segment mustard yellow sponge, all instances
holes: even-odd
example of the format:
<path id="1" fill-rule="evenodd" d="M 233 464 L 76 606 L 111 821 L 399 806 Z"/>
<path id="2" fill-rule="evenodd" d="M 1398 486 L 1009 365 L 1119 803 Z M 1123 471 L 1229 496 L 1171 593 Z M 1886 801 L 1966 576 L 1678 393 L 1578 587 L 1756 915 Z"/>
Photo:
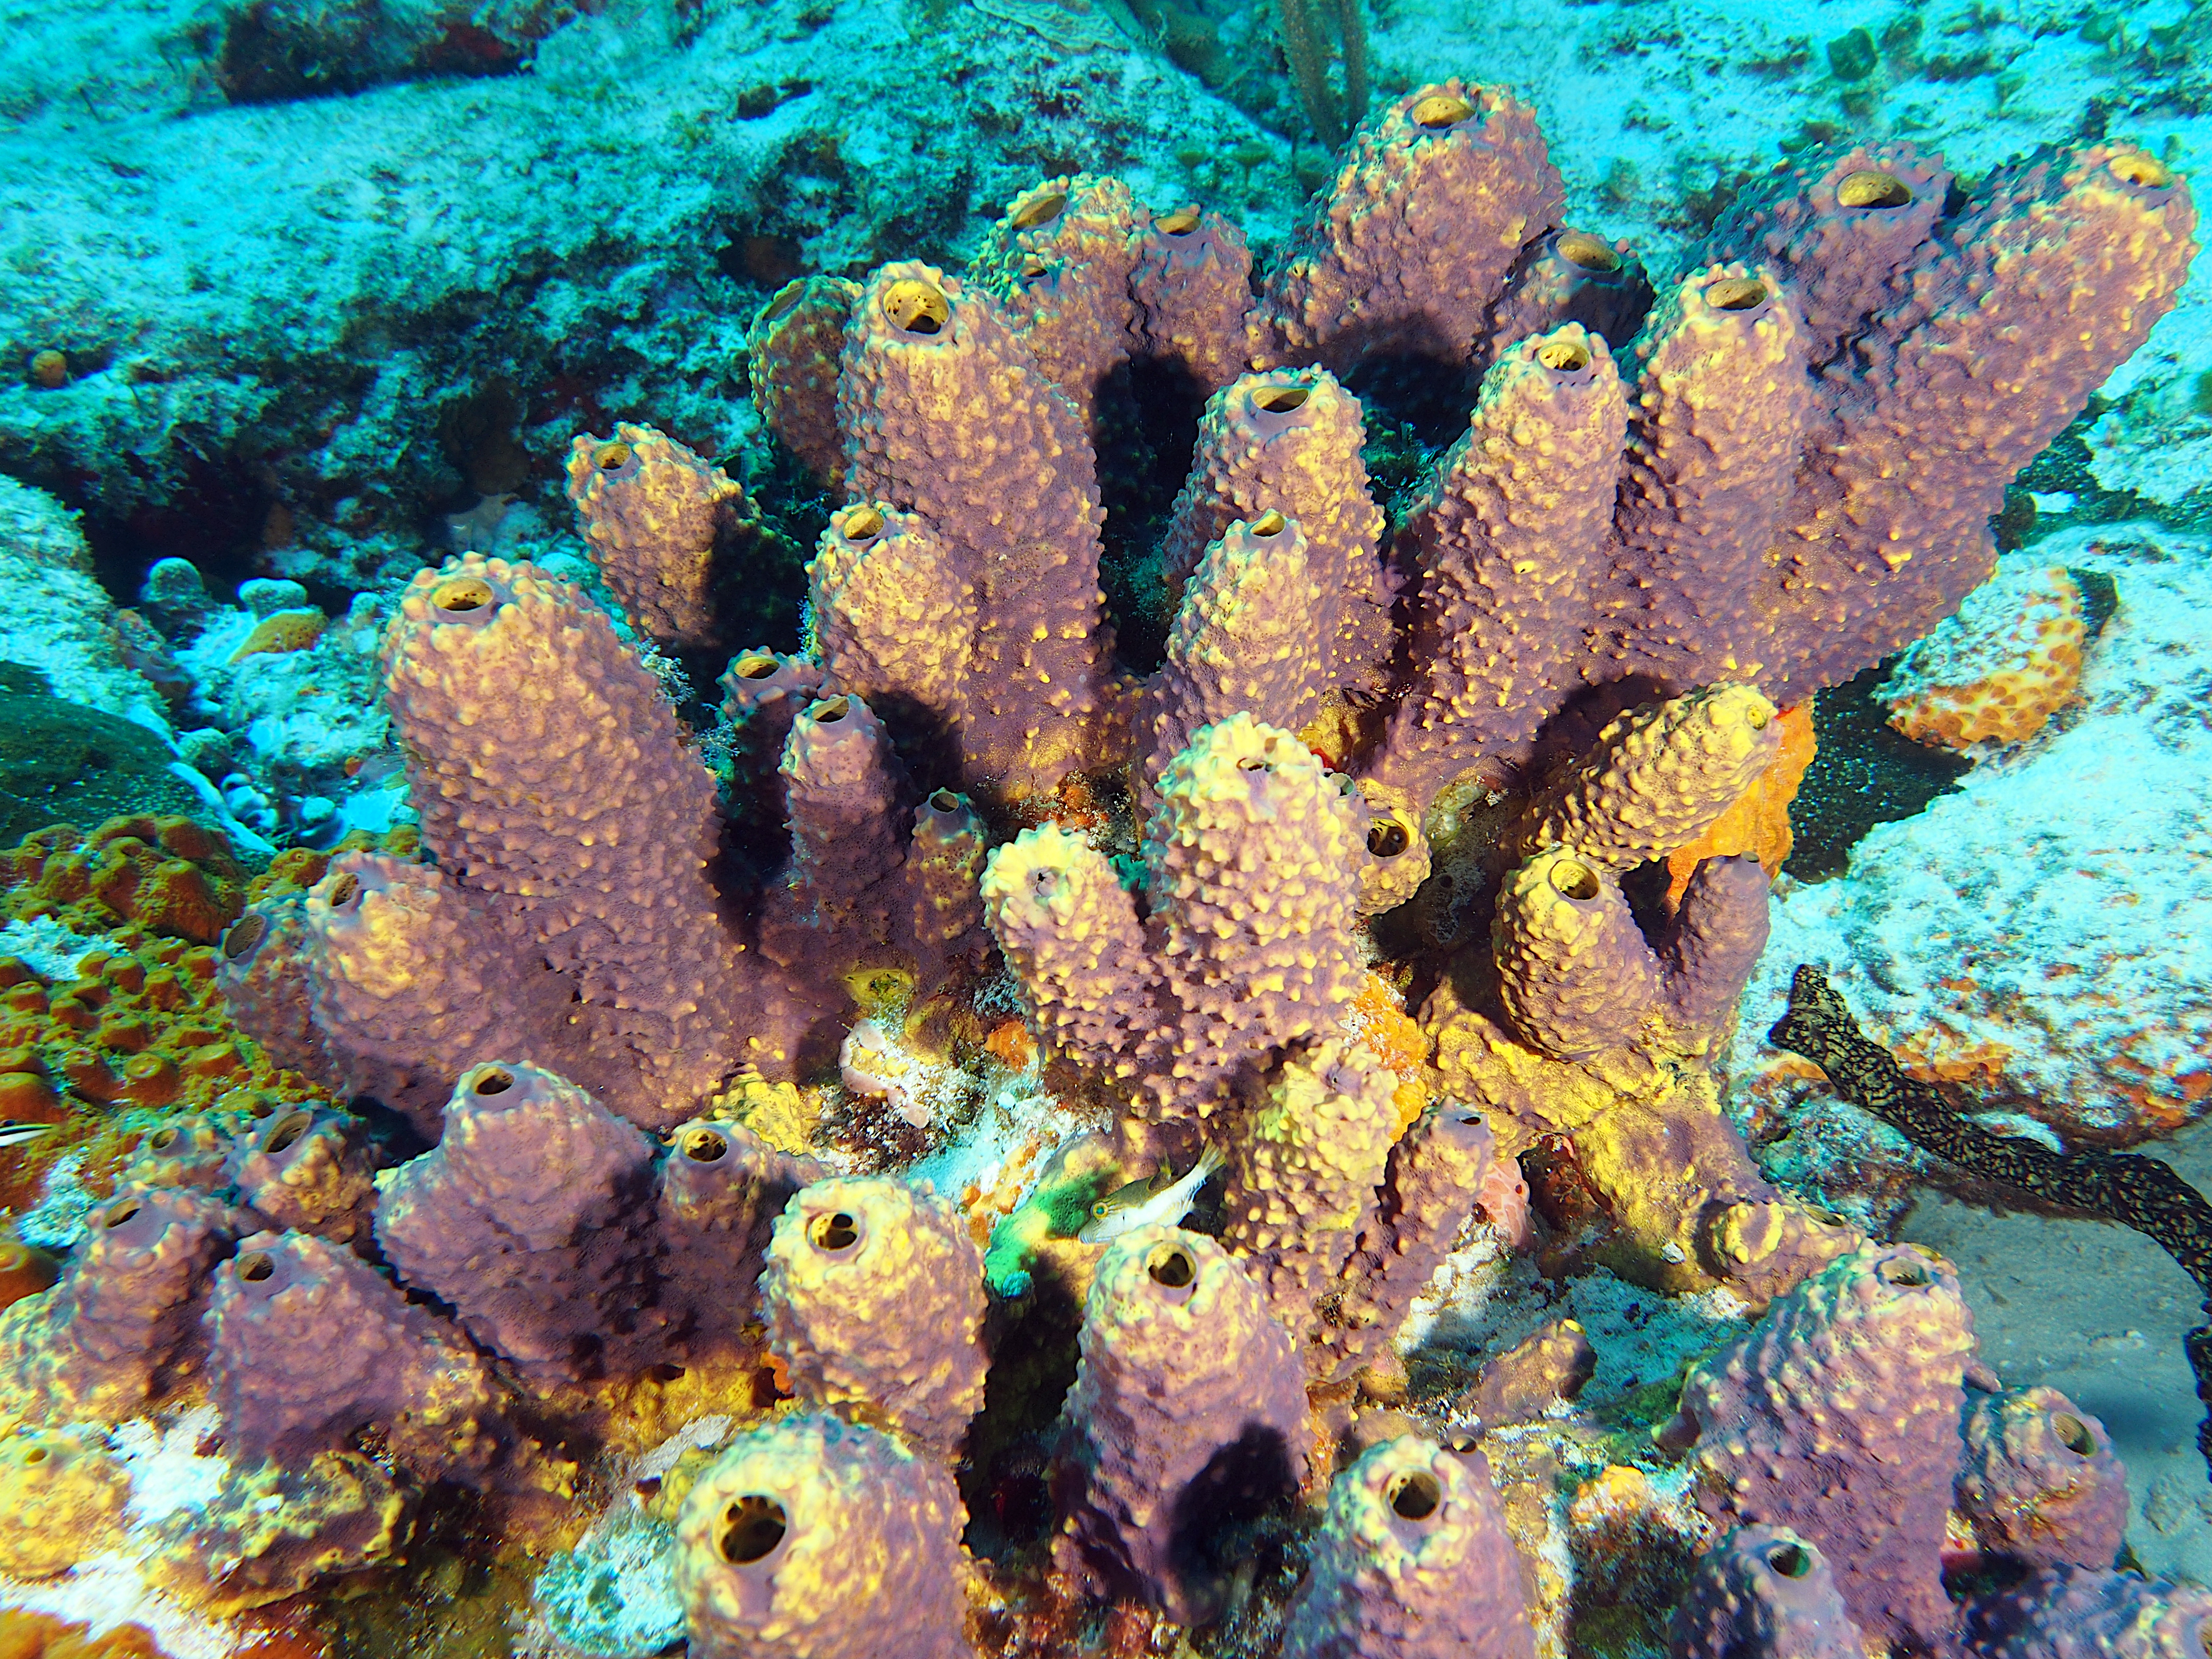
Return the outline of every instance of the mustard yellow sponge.
<path id="1" fill-rule="evenodd" d="M 333 1577 L 396 1562 L 412 1536 L 418 1486 L 395 1479 L 369 1457 L 350 1451 L 319 1453 L 301 1468 L 270 1463 L 229 1474 L 213 1499 L 174 1511 L 155 1528 L 157 1540 L 143 1570 L 151 1583 L 221 1617 L 298 1595 Z"/>
<path id="2" fill-rule="evenodd" d="M 1514 845 L 1522 851 L 1549 846 L 1571 848 L 1588 864 L 1618 872 L 1656 859 L 1697 838 L 1742 794 L 1774 757 L 1782 736 L 1774 704 L 1754 687 L 1740 684 L 1718 684 L 1626 712 L 1607 726 L 1591 752 L 1531 807 L 1511 836 Z"/>
<path id="3" fill-rule="evenodd" d="M 717 643 L 711 592 L 717 556 L 750 520 L 741 487 L 718 467 L 652 428 L 621 422 L 610 440 L 583 434 L 574 441 L 567 465 L 569 495 L 602 577 L 631 622 L 656 640 L 689 648 Z"/>
<path id="4" fill-rule="evenodd" d="M 82 1428 L 22 1427 L 0 1439 L 0 1571 L 22 1579 L 54 1577 L 108 1546 L 114 1539 L 129 1493 L 129 1479 L 122 1465 L 107 1453 L 97 1432 Z"/>
<path id="5" fill-rule="evenodd" d="M 964 1659 L 972 1652 L 963 1632 L 969 1564 L 959 1540 L 965 1517 L 951 1473 L 882 1431 L 823 1415 L 793 1417 L 741 1436 L 701 1476 L 684 1500 L 677 1525 L 676 1579 L 695 1659 Z"/>
<path id="6" fill-rule="evenodd" d="M 986 1358 L 979 1338 L 987 1301 L 981 1251 L 951 1207 L 896 1179 L 840 1176 L 802 1188 L 775 1221 L 763 1282 L 769 1345 L 804 1395 L 826 1403 L 857 1405 L 876 1413 L 918 1443 L 946 1453 L 957 1446 L 982 1399 Z"/>
<path id="7" fill-rule="evenodd" d="M 1499 890 L 1493 925 L 1493 946 L 1504 1004 L 1519 1028 L 1555 1054 L 1576 1058 L 1625 1041 L 1657 1003 L 1661 982 L 1656 963 L 1612 872 L 1575 852 L 1551 847 L 1533 855 L 1508 874 Z"/>
<path id="8" fill-rule="evenodd" d="M 1412 899 L 1433 871 L 1433 854 L 1420 818 L 1406 793 L 1364 778 L 1348 799 L 1363 812 L 1364 857 L 1360 865 L 1359 914 L 1364 917 L 1382 915 Z"/>

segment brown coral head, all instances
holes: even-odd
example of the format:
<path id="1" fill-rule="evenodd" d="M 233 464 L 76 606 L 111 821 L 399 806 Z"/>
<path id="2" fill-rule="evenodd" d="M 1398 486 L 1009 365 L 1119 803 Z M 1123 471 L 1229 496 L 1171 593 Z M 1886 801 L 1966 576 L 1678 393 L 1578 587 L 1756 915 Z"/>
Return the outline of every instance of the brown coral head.
<path id="1" fill-rule="evenodd" d="M 267 1281 L 274 1276 L 276 1268 L 273 1258 L 266 1252 L 257 1251 L 240 1257 L 237 1266 L 238 1277 L 244 1282 L 258 1284 Z"/>
<path id="2" fill-rule="evenodd" d="M 690 1161 L 704 1164 L 718 1162 L 728 1153 L 727 1139 L 714 1130 L 701 1128 L 685 1136 L 681 1147 L 684 1156 Z"/>
<path id="3" fill-rule="evenodd" d="M 2051 1415 L 2051 1423 L 2054 1435 L 2061 1444 L 2078 1456 L 2087 1458 L 2094 1456 L 2097 1449 L 2095 1440 L 2086 1423 L 2080 1418 L 2068 1413 L 2057 1413 Z"/>
<path id="4" fill-rule="evenodd" d="M 1370 856 L 1383 860 L 1394 859 L 1404 854 L 1411 844 L 1410 837 L 1403 826 L 1392 820 L 1379 820 L 1370 825 L 1366 836 L 1366 847 Z"/>
<path id="5" fill-rule="evenodd" d="M 268 930 L 267 919 L 262 915 L 249 913 L 242 917 L 223 933 L 220 946 L 222 956 L 228 961 L 239 962 L 251 956 L 266 936 Z"/>
<path id="6" fill-rule="evenodd" d="M 1153 1282 L 1170 1291 L 1187 1291 L 1194 1285 L 1196 1276 L 1196 1267 L 1189 1255 L 1178 1246 L 1169 1244 L 1156 1249 L 1147 1262 L 1147 1273 Z"/>
<path id="7" fill-rule="evenodd" d="M 873 540 L 881 534 L 885 524 L 884 514 L 873 506 L 864 503 L 848 509 L 834 520 L 836 528 L 849 543 L 862 544 Z M 770 659 L 770 672 L 774 667 Z"/>
<path id="8" fill-rule="evenodd" d="M 635 453 L 629 444 L 617 441 L 611 441 L 598 446 L 592 458 L 594 467 L 602 473 L 619 472 L 630 465 L 635 458 Z"/>
<path id="9" fill-rule="evenodd" d="M 1814 1571 L 1814 1559 L 1809 1549 L 1800 1541 L 1786 1540 L 1778 1543 L 1765 1555 L 1766 1565 L 1779 1576 L 1794 1580 L 1806 1577 Z"/>
<path id="10" fill-rule="evenodd" d="M 778 659 L 767 652 L 742 656 L 732 665 L 731 672 L 738 678 L 750 680 L 766 679 L 773 676 L 780 665 Z"/>
<path id="11" fill-rule="evenodd" d="M 1724 277 L 1714 283 L 1705 290 L 1706 303 L 1716 311 L 1746 313 L 1757 310 L 1766 305 L 1771 297 L 1766 285 L 1754 277 Z"/>
<path id="12" fill-rule="evenodd" d="M 1402 1471 L 1390 1481 L 1384 1497 L 1394 1514 L 1402 1520 L 1416 1522 L 1427 1521 L 1435 1516 L 1443 1504 L 1442 1485 L 1430 1470 L 1416 1468 Z"/>
<path id="13" fill-rule="evenodd" d="M 1579 270 L 1596 274 L 1609 274 L 1621 270 L 1623 262 L 1616 250 L 1601 238 L 1585 233 L 1569 230 L 1559 233 L 1554 244 L 1555 250 L 1562 259 Z"/>
<path id="14" fill-rule="evenodd" d="M 505 1068 L 495 1065 L 487 1065 L 477 1068 L 470 1077 L 467 1086 L 471 1093 L 480 1097 L 495 1097 L 513 1090 L 516 1080 L 513 1073 Z"/>
<path id="15" fill-rule="evenodd" d="M 1154 221 L 1155 228 L 1164 235 L 1179 237 L 1189 234 L 1199 228 L 1202 216 L 1201 210 L 1194 205 L 1185 207 L 1161 216 Z"/>
<path id="16" fill-rule="evenodd" d="M 1050 223 L 1060 216 L 1066 209 L 1068 198 L 1064 191 L 1048 189 L 1041 192 L 1018 201 L 1010 212 L 1010 222 L 1016 230 L 1031 230 Z"/>
<path id="17" fill-rule="evenodd" d="M 1535 352 L 1536 359 L 1546 368 L 1560 375 L 1572 375 L 1588 369 L 1595 360 L 1587 346 L 1577 340 L 1554 338 L 1547 340 L 1538 346 Z"/>
<path id="18" fill-rule="evenodd" d="M 950 304 L 944 294 L 930 283 L 908 277 L 891 283 L 885 289 L 879 302 L 884 316 L 897 330 L 912 335 L 934 336 L 943 330 L 950 319 Z"/>
<path id="19" fill-rule="evenodd" d="M 1474 105 L 1463 96 L 1447 92 L 1433 91 L 1422 94 L 1414 100 L 1410 112 L 1411 118 L 1417 126 L 1430 131 L 1443 130 L 1457 125 L 1471 118 L 1476 112 Z"/>
<path id="20" fill-rule="evenodd" d="M 2139 150 L 2124 150 L 2115 155 L 2106 163 L 2107 170 L 2123 182 L 2140 189 L 2156 191 L 2170 187 L 2174 182 L 2174 174 L 2155 159 Z"/>
<path id="21" fill-rule="evenodd" d="M 1281 513 L 1271 511 L 1251 521 L 1249 533 L 1260 538 L 1271 538 L 1281 534 L 1287 527 L 1288 521 Z"/>
<path id="22" fill-rule="evenodd" d="M 304 1111 L 295 1111 L 280 1119 L 270 1130 L 264 1139 L 262 1150 L 264 1155 L 273 1158 L 280 1156 L 290 1150 L 305 1137 L 312 1125 L 312 1115 Z"/>
<path id="23" fill-rule="evenodd" d="M 124 1093 L 132 1103 L 143 1106 L 158 1106 L 171 1103 L 180 1091 L 179 1070 L 174 1060 L 159 1053 L 147 1053 L 135 1055 L 123 1069 Z"/>
<path id="24" fill-rule="evenodd" d="M 834 1211 L 818 1214 L 809 1223 L 806 1232 L 809 1242 L 819 1251 L 830 1255 L 844 1255 L 856 1249 L 862 1239 L 862 1227 L 860 1218 L 849 1212 Z"/>
<path id="25" fill-rule="evenodd" d="M 1296 412 L 1305 404 L 1310 395 L 1310 387 L 1297 385 L 1266 384 L 1255 388 L 1251 394 L 1251 401 L 1255 409 L 1267 414 L 1284 416 Z"/>
<path id="26" fill-rule="evenodd" d="M 481 578 L 464 575 L 438 585 L 431 597 L 433 606 L 444 620 L 481 620 L 493 605 L 495 596 L 490 585 Z"/>
<path id="27" fill-rule="evenodd" d="M 1601 891 L 1601 884 L 1596 873 L 1590 866 L 1573 859 L 1562 857 L 1554 863 L 1548 873 L 1548 879 L 1554 890 L 1568 900 L 1577 902 L 1586 902 L 1597 898 Z"/>
<path id="28" fill-rule="evenodd" d="M 736 1566 L 751 1566 L 766 1559 L 780 1547 L 788 1532 L 788 1514 L 774 1498 L 754 1493 L 739 1498 L 726 1505 L 716 1538 L 717 1547 L 726 1561 Z"/>
<path id="29" fill-rule="evenodd" d="M 31 380 L 40 387 L 49 390 L 57 389 L 67 384 L 70 377 L 70 368 L 66 355 L 59 349 L 50 348 L 36 352 L 30 360 L 29 369 Z"/>
<path id="30" fill-rule="evenodd" d="M 1905 181 L 1891 173 L 1874 169 L 1861 169 L 1846 174 L 1837 185 L 1836 194 L 1839 206 L 1856 210 L 1888 210 L 1908 205 L 1913 199 L 1913 191 Z"/>

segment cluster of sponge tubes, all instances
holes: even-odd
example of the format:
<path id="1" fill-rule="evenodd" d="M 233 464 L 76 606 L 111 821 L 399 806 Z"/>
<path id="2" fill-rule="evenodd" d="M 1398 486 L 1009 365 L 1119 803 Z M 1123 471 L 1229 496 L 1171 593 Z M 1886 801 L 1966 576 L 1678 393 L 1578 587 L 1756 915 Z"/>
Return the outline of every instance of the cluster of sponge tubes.
<path id="1" fill-rule="evenodd" d="M 532 1439 L 586 1383 L 680 1365 L 750 1376 L 766 1346 L 796 1402 L 737 1436 L 696 1472 L 674 1518 L 673 1569 L 695 1653 L 823 1659 L 864 1650 L 936 1659 L 971 1653 L 1000 1587 L 967 1552 L 954 1467 L 988 1380 L 982 1255 L 952 1206 L 895 1178 L 833 1176 L 709 1119 L 680 1125 L 664 1148 L 553 1073 L 522 1066 L 473 1068 L 448 1102 L 441 1145 L 398 1169 L 373 1204 L 373 1233 L 398 1284 L 321 1233 L 266 1226 L 234 1181 L 125 1191 L 56 1287 L 0 1311 L 0 1411 L 41 1423 L 126 1419 L 202 1371 L 235 1492 L 139 1540 L 157 1578 L 228 1607 L 283 1598 L 323 1574 L 392 1559 L 427 1487 L 458 1482 L 507 1516 L 560 1503 L 569 1489 L 556 1453 Z M 2110 1571 L 2128 1515 L 2124 1474 L 2100 1423 L 2051 1389 L 2003 1392 L 1976 1357 L 1972 1322 L 1948 1267 L 1911 1248 L 1863 1245 L 1778 1297 L 1767 1320 L 1692 1368 L 1662 1443 L 1682 1454 L 1714 1537 L 1674 1622 L 1675 1659 L 1846 1659 L 1875 1639 L 1911 1652 L 1972 1649 L 1990 1659 L 2195 1652 L 2212 1620 L 2212 1596 Z M 1283 1604 L 1281 1652 L 1304 1659 L 1530 1659 L 1536 1649 L 1522 1568 L 1480 1447 L 1406 1432 L 1374 1443 L 1330 1480 L 1311 1403 L 1331 1358 L 1275 1313 L 1262 1279 L 1221 1239 L 1156 1224 L 1115 1239 L 1096 1261 L 1054 1454 L 1054 1559 L 1072 1585 L 1196 1624 L 1218 1616 L 1235 1591 L 1237 1526 L 1327 1487 L 1303 1578 Z M 0 1563 L 33 1577 L 67 1567 L 47 1534 L 65 1524 L 76 1551 L 119 1538 L 129 1481 L 94 1437 L 54 1429 L 14 1437 L 1 1463 Z M 1359 1226 L 1379 1273 L 1407 1245 L 1421 1279 L 1435 1263 L 1405 1204 L 1377 1203 Z M 1430 1161 L 1455 1182 L 1478 1183 L 1488 1146 L 1455 1120 Z M 1954 1605 L 1942 1575 L 1956 1568 L 1997 1588 Z"/>
<path id="2" fill-rule="evenodd" d="M 1062 1559 L 1078 1579 L 1199 1619 L 1221 1595 L 1194 1539 L 1215 1496 L 1310 1482 L 1309 1394 L 1374 1371 L 1495 1162 L 1563 1135 L 1609 1210 L 1624 1269 L 1674 1288 L 1729 1282 L 1759 1303 L 1861 1262 L 1859 1239 L 1783 1201 L 1726 1127 L 1707 1066 L 1765 931 L 1765 874 L 1753 860 L 1708 862 L 1656 945 L 1630 913 L 1621 875 L 1694 841 L 1773 756 L 1777 703 L 1843 678 L 1925 629 L 1988 570 L 1987 514 L 2005 483 L 2169 304 L 2191 249 L 2187 192 L 2139 151 L 2100 145 L 2000 177 L 1962 210 L 1940 165 L 1897 145 L 1804 164 L 1748 196 L 1649 317 L 1632 260 L 1557 223 L 1562 191 L 1525 108 L 1455 82 L 1401 99 L 1360 131 L 1321 210 L 1254 301 L 1242 237 L 1212 214 L 1146 215 L 1110 179 L 1055 179 L 1018 200 L 964 280 L 918 264 L 795 286 L 755 325 L 753 384 L 780 435 L 848 495 L 812 561 L 809 651 L 740 653 L 722 683 L 735 776 L 725 805 L 653 679 L 592 605 L 533 568 L 469 556 L 416 581 L 386 641 L 386 682 L 431 863 L 347 854 L 307 896 L 260 903 L 225 941 L 225 982 L 240 1024 L 289 1064 L 408 1115 L 435 1145 L 374 1199 L 374 1238 L 400 1278 L 451 1307 L 457 1330 L 332 1247 L 274 1232 L 211 1268 L 253 1215 L 235 1185 L 186 1215 L 145 1200 L 110 1231 L 160 1224 L 126 1294 L 90 1252 L 58 1290 L 0 1316 L 21 1389 L 58 1387 L 50 1353 L 124 1319 L 118 1352 L 209 1359 L 236 1444 L 293 1460 L 370 1424 L 449 1440 L 530 1490 L 533 1456 L 461 1354 L 540 1390 L 730 1352 L 757 1273 L 771 1349 L 811 1412 L 749 1434 L 698 1485 L 683 1518 L 684 1589 L 696 1652 L 848 1652 L 857 1620 L 958 1651 L 961 1512 L 944 1465 L 981 1395 L 983 1293 L 975 1248 L 943 1206 L 890 1181 L 831 1180 L 698 1113 L 741 1071 L 789 1079 L 817 1063 L 848 1016 L 851 973 L 889 965 L 933 983 L 1003 953 L 1059 1066 L 1115 1105 L 1129 1161 L 1225 1146 L 1231 1164 L 1222 1237 L 1143 1227 L 1095 1262 L 1057 1468 Z M 1416 1438 L 1377 1448 L 1340 1476 L 1286 1640 L 1297 1653 L 1528 1652 L 1528 1623 L 1481 1461 Z M 1359 1042 L 1363 923 L 1419 884 L 1439 795 L 1486 764 L 1520 765 L 1589 705 L 1601 730 L 1522 805 L 1490 855 L 1492 928 L 1442 975 L 1424 1015 L 1452 1103 L 1407 1112 L 1398 1078 Z M 653 432 L 579 443 L 571 485 L 610 588 L 632 616 L 678 644 L 708 638 L 714 548 L 743 514 L 730 481 Z M 1142 683 L 1118 672 L 1103 610 L 1097 434 L 1130 358 L 1172 359 L 1212 394 L 1156 568 L 1170 609 L 1165 664 Z M 1364 470 L 1358 374 L 1409 357 L 1485 370 L 1472 420 L 1388 548 Z M 1121 769 L 1144 818 L 1141 902 L 1099 848 L 1047 823 L 991 849 L 986 817 L 1038 806 L 1071 773 Z M 404 1365 L 314 1364 L 283 1310 L 343 1304 Z M 781 854 L 737 889 L 720 854 L 732 822 Z M 161 1362 L 136 1359 L 122 1394 L 159 1392 Z M 207 1321 L 180 1316 L 215 1271 Z M 403 1379 L 459 1379 L 421 1402 Z"/>

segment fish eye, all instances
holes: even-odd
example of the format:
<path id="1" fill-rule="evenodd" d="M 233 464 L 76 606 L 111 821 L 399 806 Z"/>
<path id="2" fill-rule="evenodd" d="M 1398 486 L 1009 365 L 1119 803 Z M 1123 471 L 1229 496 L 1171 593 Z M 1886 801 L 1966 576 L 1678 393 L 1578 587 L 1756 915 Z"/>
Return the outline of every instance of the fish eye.
<path id="1" fill-rule="evenodd" d="M 1103 1200 L 1093 1204 L 1091 1212 L 1095 1218 L 1105 1218 L 1109 1213 L 1109 1206 Z"/>

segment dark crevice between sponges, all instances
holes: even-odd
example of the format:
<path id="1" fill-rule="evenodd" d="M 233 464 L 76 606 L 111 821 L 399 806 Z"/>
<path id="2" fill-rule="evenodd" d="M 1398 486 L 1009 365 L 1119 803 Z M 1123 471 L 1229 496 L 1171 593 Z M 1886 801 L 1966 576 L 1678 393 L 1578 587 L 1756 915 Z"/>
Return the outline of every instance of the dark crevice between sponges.
<path id="1" fill-rule="evenodd" d="M 1845 873 L 1851 850 L 1877 824 L 1912 817 L 1941 795 L 1954 793 L 1972 762 L 1964 757 L 1917 743 L 1893 728 L 1877 690 L 1896 665 L 1893 656 L 1839 686 L 1816 693 L 1813 708 L 1817 750 L 1790 811 L 1795 845 L 1783 871 L 1803 882 L 1820 882 Z"/>

